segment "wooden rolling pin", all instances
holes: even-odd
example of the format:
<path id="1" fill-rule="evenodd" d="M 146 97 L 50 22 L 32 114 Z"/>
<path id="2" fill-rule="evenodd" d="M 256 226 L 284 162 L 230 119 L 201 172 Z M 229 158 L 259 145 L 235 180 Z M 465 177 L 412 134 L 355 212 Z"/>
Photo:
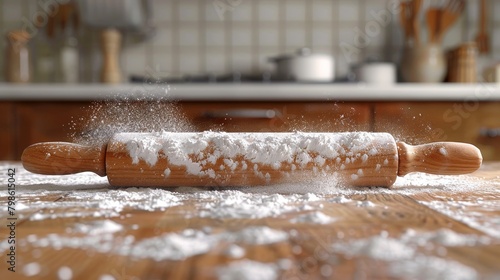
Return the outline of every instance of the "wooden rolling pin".
<path id="1" fill-rule="evenodd" d="M 476 147 L 470 144 L 451 142 L 439 142 L 416 146 L 412 146 L 397 141 L 388 133 L 349 132 L 343 133 L 230 133 L 213 132 L 193 133 L 164 133 L 127 133 L 115 134 L 104 147 L 90 147 L 69 143 L 57 142 L 39 143 L 26 148 L 22 156 L 23 165 L 27 170 L 35 173 L 57 175 L 90 171 L 102 176 L 107 175 L 110 184 L 114 186 L 252 186 L 313 181 L 317 178 L 331 179 L 333 184 L 342 184 L 352 186 L 379 186 L 390 187 L 398 176 L 403 176 L 411 172 L 450 175 L 471 173 L 479 168 L 482 162 L 482 155 Z"/>

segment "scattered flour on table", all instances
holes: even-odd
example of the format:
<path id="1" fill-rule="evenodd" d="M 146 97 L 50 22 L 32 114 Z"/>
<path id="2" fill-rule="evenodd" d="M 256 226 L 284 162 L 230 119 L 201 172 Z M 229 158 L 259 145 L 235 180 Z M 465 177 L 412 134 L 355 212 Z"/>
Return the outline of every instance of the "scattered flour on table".
<path id="1" fill-rule="evenodd" d="M 101 275 L 98 279 L 99 280 L 118 280 L 115 277 L 109 274 L 105 274 Z"/>
<path id="2" fill-rule="evenodd" d="M 79 223 L 74 226 L 74 230 L 75 232 L 87 234 L 94 235 L 105 233 L 112 233 L 120 231 L 123 229 L 123 226 L 111 220 L 102 220 L 100 221 L 93 221 L 85 223 Z"/>
<path id="3" fill-rule="evenodd" d="M 366 256 L 378 260 L 388 262 L 390 274 L 395 277 L 402 277 L 405 279 L 427 279 L 431 280 L 450 279 L 477 279 L 477 272 L 473 269 L 456 261 L 427 255 L 421 252 L 421 248 L 428 248 L 429 242 L 431 242 L 448 247 L 457 246 L 474 246 L 484 244 L 489 244 L 490 240 L 488 237 L 482 237 L 474 235 L 466 235 L 457 233 L 450 230 L 441 230 L 434 232 L 419 232 L 418 234 L 413 230 L 409 230 L 399 238 L 388 237 L 386 233 L 366 239 L 359 239 L 348 242 L 336 243 L 332 243 L 332 249 L 349 257 L 362 256 Z"/>
<path id="4" fill-rule="evenodd" d="M 225 255 L 232 258 L 240 258 L 246 255 L 246 250 L 243 248 L 235 244 L 231 244 L 224 252 Z"/>
<path id="5" fill-rule="evenodd" d="M 334 250 L 345 254 L 348 256 L 364 255 L 375 259 L 387 261 L 393 261 L 410 258 L 415 254 L 415 249 L 396 239 L 377 236 L 375 236 L 368 239 L 364 239 L 356 240 L 346 244 L 342 243 L 334 244 L 333 247 Z"/>
<path id="6" fill-rule="evenodd" d="M 424 246 L 430 242 L 434 242 L 448 247 L 461 246 L 468 246 L 487 245 L 491 243 L 491 238 L 484 236 L 479 236 L 472 234 L 460 234 L 453 231 L 449 229 L 441 229 L 437 231 L 433 232 L 418 232 L 410 229 L 405 232 L 401 239 L 408 243 L 414 243 L 420 246 Z"/>
<path id="7" fill-rule="evenodd" d="M 271 280 L 278 279 L 279 273 L 279 268 L 273 263 L 266 263 L 258 262 L 250 260 L 239 260 L 241 261 L 232 262 L 228 265 L 224 267 L 217 268 L 218 279 L 223 280 Z"/>
<path id="8" fill-rule="evenodd" d="M 458 262 L 431 256 L 418 255 L 413 258 L 399 261 L 390 265 L 389 271 L 393 276 L 400 277 L 407 279 L 445 280 L 473 280 L 478 279 L 478 275 L 475 270 Z"/>
<path id="9" fill-rule="evenodd" d="M 334 222 L 336 219 L 325 214 L 319 211 L 315 211 L 310 213 L 300 215 L 290 220 L 293 223 L 301 223 L 320 224 L 328 224 Z"/>
<path id="10" fill-rule="evenodd" d="M 31 262 L 23 266 L 22 271 L 25 276 L 32 277 L 38 275 L 41 271 L 42 269 L 39 263 L 35 262 Z"/>
<path id="11" fill-rule="evenodd" d="M 441 201 L 419 202 L 438 212 L 448 216 L 465 224 L 471 227 L 479 230 L 487 234 L 496 238 L 500 238 L 500 217 L 498 216 L 485 215 L 481 212 L 493 213 L 496 211 L 500 211 L 500 202 L 495 200 L 493 201 L 484 201 L 471 203 L 470 201 Z M 472 204 L 475 211 L 466 208 L 464 207 Z"/>
<path id="12" fill-rule="evenodd" d="M 356 206 L 361 207 L 373 207 L 376 205 L 373 202 L 365 200 L 366 201 L 356 201 Z"/>
<path id="13" fill-rule="evenodd" d="M 166 260 L 183 260 L 192 256 L 205 253 L 211 250 L 216 244 L 217 240 L 217 236 L 208 235 L 201 231 L 190 230 L 188 229 L 179 234 L 177 233 L 170 233 L 155 237 L 143 239 L 127 248 L 120 248 L 119 251 L 126 255 L 137 258 L 150 258 L 157 261 Z"/>
<path id="14" fill-rule="evenodd" d="M 288 239 L 288 234 L 285 232 L 269 228 L 270 227 L 248 227 L 234 234 L 230 234 L 226 236 L 227 240 L 231 240 L 237 242 L 242 242 L 247 244 L 258 245 L 262 245 L 281 242 Z"/>
<path id="15" fill-rule="evenodd" d="M 0 164 L 0 169 L 16 168 L 16 184 L 23 187 L 16 188 L 16 194 L 23 195 L 30 195 L 37 196 L 43 194 L 55 193 L 63 191 L 81 190 L 96 189 L 100 189 L 110 187 L 106 177 L 102 177 L 90 172 L 85 172 L 73 175 L 45 175 L 35 174 L 27 171 L 19 164 L 12 164 L 8 165 L 5 163 Z M 7 192 L 0 192 L 0 197 L 8 195 Z"/>
<path id="16" fill-rule="evenodd" d="M 20 246 L 32 246 L 36 248 L 49 247 L 58 250 L 65 248 L 69 248 L 91 250 L 101 253 L 111 253 L 141 259 L 152 259 L 157 261 L 168 260 L 183 260 L 192 256 L 205 253 L 218 246 L 225 244 L 234 245 L 239 243 L 251 246 L 279 243 L 288 239 L 288 233 L 263 226 L 259 227 L 248 227 L 238 231 L 230 231 L 212 234 L 203 231 L 191 229 L 186 229 L 180 232 L 167 233 L 157 236 L 136 240 L 133 235 L 117 236 L 108 231 L 99 231 L 83 236 L 72 236 L 70 237 L 58 234 L 52 234 L 42 237 L 31 235 L 28 238 L 19 240 Z M 245 251 L 243 248 L 232 247 L 232 252 L 235 257 L 240 257 L 244 255 Z M 0 244 L 0 251 L 5 251 L 10 247 L 6 240 Z M 116 228 L 116 224 L 111 227 Z"/>
<path id="17" fill-rule="evenodd" d="M 258 219 L 268 217 L 276 217 L 286 213 L 299 211 L 300 209 L 295 204 L 299 203 L 311 206 L 317 208 L 316 202 L 321 199 L 316 194 L 295 194 L 291 195 L 273 194 L 268 194 L 264 193 L 258 194 L 246 193 L 239 191 L 213 191 L 211 192 L 201 192 L 193 194 L 195 200 L 200 201 L 200 207 L 199 216 L 204 218 L 225 219 L 236 219 L 247 218 Z"/>
<path id="18" fill-rule="evenodd" d="M 69 280 L 73 278 L 73 273 L 72 269 L 66 266 L 63 266 L 59 268 L 57 273 L 58 277 L 58 279 L 63 280 Z"/>

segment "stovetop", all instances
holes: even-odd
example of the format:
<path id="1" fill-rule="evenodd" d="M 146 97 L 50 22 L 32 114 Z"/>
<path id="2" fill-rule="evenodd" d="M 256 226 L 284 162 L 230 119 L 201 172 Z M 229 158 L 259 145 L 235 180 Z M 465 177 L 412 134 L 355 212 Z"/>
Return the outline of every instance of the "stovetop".
<path id="1" fill-rule="evenodd" d="M 215 75 L 211 74 L 203 75 L 187 75 L 163 77 L 157 77 L 134 75 L 130 76 L 129 81 L 133 83 L 161 84 L 162 83 L 174 84 L 187 83 L 209 83 L 213 84 L 220 83 L 262 83 L 266 84 L 273 83 L 287 83 L 326 84 L 342 82 L 348 82 L 348 80 L 342 80 L 342 79 L 329 82 L 307 82 L 291 80 L 284 80 L 277 77 L 270 72 L 264 72 L 260 74 L 254 75 L 243 74 L 239 72 L 233 72 L 233 73 L 222 75 Z"/>

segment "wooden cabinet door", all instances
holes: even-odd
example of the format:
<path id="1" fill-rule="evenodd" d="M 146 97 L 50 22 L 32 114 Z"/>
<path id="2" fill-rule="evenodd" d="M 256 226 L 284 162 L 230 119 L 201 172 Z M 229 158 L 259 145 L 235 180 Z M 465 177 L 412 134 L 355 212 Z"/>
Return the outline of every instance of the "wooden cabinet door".
<path id="1" fill-rule="evenodd" d="M 17 134 L 18 144 L 17 159 L 20 159 L 23 149 L 30 145 L 38 142 L 55 141 L 71 141 L 71 133 L 75 131 L 81 131 L 82 120 L 88 118 L 88 111 L 87 107 L 89 103 L 71 102 L 55 102 L 51 103 L 43 102 L 25 102 L 16 104 L 16 108 L 18 121 Z"/>
<path id="2" fill-rule="evenodd" d="M 198 131 L 215 130 L 233 132 L 267 132 L 304 131 L 323 131 L 327 132 L 346 131 L 367 131 L 371 129 L 370 112 L 370 105 L 366 103 L 358 103 L 308 102 L 304 103 L 298 102 L 183 102 L 179 105 L 188 119 Z"/>
<path id="3" fill-rule="evenodd" d="M 452 102 L 394 102 L 392 103 L 379 103 L 375 105 L 374 114 L 375 121 L 374 126 L 375 131 L 386 131 L 391 133 L 397 138 L 415 144 L 437 141 L 454 141 L 470 143 L 475 145 L 481 150 L 484 160 L 500 160 L 500 103 L 494 102 L 478 102 L 474 103 Z"/>
<path id="4" fill-rule="evenodd" d="M 0 160 L 16 160 L 16 148 L 15 133 L 16 129 L 15 108 L 13 103 L 9 102 L 0 102 Z"/>

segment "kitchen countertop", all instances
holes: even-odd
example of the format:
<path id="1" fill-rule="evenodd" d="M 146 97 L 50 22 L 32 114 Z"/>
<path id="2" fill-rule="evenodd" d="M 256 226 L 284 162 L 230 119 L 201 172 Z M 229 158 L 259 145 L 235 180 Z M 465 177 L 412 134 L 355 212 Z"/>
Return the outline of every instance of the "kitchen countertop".
<path id="1" fill-rule="evenodd" d="M 459 101 L 464 102 L 487 101 L 500 101 L 500 87 L 496 84 L 443 84 L 439 85 L 405 84 L 384 87 L 362 84 L 305 84 L 285 83 L 263 84 L 258 83 L 226 84 L 207 84 L 203 83 L 195 84 L 150 85 L 138 84 L 104 85 L 94 84 L 74 85 L 37 84 L 25 85 L 0 84 L 0 101 L 88 101 L 99 100 L 154 99 L 189 101 L 268 101 L 274 100 L 285 101 L 323 101 L 327 100 L 342 101 Z"/>
<path id="2" fill-rule="evenodd" d="M 1 162 L 3 181 L 8 182 L 7 168 L 15 168 L 15 214 L 9 216 L 7 211 L 0 212 L 5 225 L 15 216 L 16 228 L 9 233 L 16 239 L 16 278 L 8 269 L 9 263 L 2 261 L 0 279 L 34 279 L 38 277 L 48 279 L 205 279 L 239 279 L 251 275 L 259 279 L 322 279 L 499 279 L 500 273 L 500 163 L 486 163 L 479 171 L 467 176 L 441 176 L 416 173 L 398 179 L 393 189 L 370 188 L 356 189 L 336 186 L 330 181 L 294 188 L 288 186 L 243 188 L 235 190 L 181 188 L 165 189 L 122 189 L 109 187 L 105 178 L 89 173 L 64 176 L 45 176 L 27 173 L 18 162 Z M 2 208 L 7 210 L 7 183 L 1 186 Z M 0 242 L 0 251 L 5 259 L 9 249 L 8 238 Z M 1 226 L 1 238 L 10 236 L 6 226 Z"/>

